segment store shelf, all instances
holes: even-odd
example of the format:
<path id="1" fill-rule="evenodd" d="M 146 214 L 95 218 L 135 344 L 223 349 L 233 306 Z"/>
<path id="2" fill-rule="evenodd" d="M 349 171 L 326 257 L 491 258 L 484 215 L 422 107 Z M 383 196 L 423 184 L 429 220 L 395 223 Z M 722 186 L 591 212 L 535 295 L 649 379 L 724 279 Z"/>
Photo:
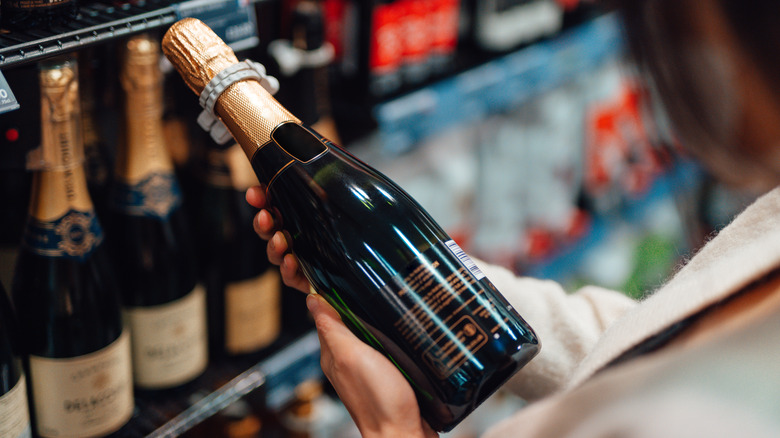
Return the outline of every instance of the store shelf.
<path id="1" fill-rule="evenodd" d="M 294 388 L 304 380 L 323 378 L 319 362 L 319 344 L 316 332 L 311 331 L 296 339 L 281 339 L 278 343 L 279 349 L 263 360 L 237 359 L 212 363 L 204 374 L 190 384 L 162 393 L 136 394 L 136 409 L 130 422 L 120 433 L 121 437 L 133 438 L 144 437 L 157 438 L 178 436 L 250 393 L 262 391 L 265 408 L 278 410 L 292 400 Z"/>
<path id="2" fill-rule="evenodd" d="M 625 200 L 623 204 L 615 211 L 593 217 L 588 232 L 574 243 L 562 248 L 548 259 L 524 266 L 522 274 L 530 277 L 554 280 L 560 282 L 567 282 L 576 274 L 575 268 L 581 265 L 588 253 L 600 243 L 607 241 L 610 234 L 614 232 L 619 224 L 639 224 L 651 210 L 656 206 L 659 201 L 681 197 L 697 189 L 701 180 L 703 170 L 697 163 L 684 159 L 679 159 L 656 178 L 647 191 L 639 196 Z"/>
<path id="3" fill-rule="evenodd" d="M 149 0 L 135 5 L 129 4 L 121 7 L 99 4 L 92 4 L 81 7 L 77 18 L 63 26 L 57 26 L 50 29 L 39 28 L 0 33 L 0 69 L 41 59 L 50 56 L 79 49 L 115 38 L 168 25 L 177 20 L 177 12 L 173 6 L 175 2 L 166 0 Z"/>
<path id="4" fill-rule="evenodd" d="M 373 108 L 385 154 L 394 155 L 408 151 L 425 138 L 454 126 L 484 119 L 486 116 L 515 108 L 537 96 L 598 67 L 608 60 L 618 57 L 623 53 L 624 45 L 618 18 L 610 14 L 595 19 L 572 29 L 550 40 L 542 41 L 421 89 L 380 104 Z"/>
<path id="5" fill-rule="evenodd" d="M 249 48 L 257 44 L 255 18 L 251 8 L 251 2 L 234 0 L 196 0 L 181 2 L 166 0 L 143 0 L 132 4 L 119 6 L 97 3 L 89 3 L 81 7 L 77 18 L 64 25 L 47 28 L 35 28 L 0 32 L 0 69 L 36 61 L 59 54 L 82 49 L 90 46 L 133 34 L 165 27 L 184 17 L 194 16 L 206 22 L 227 42 L 237 50 Z"/>

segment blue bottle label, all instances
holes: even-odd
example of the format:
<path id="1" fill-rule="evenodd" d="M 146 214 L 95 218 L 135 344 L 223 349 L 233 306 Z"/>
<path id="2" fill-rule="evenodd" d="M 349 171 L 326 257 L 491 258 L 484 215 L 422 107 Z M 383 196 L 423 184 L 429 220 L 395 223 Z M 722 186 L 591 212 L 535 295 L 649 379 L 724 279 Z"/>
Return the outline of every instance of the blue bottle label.
<path id="1" fill-rule="evenodd" d="M 168 173 L 154 173 L 149 175 L 139 183 L 131 185 L 120 183 L 115 186 L 112 198 L 115 206 L 118 210 L 130 215 L 152 217 L 165 219 L 181 205 L 181 191 L 174 174 Z"/>
<path id="2" fill-rule="evenodd" d="M 49 257 L 63 257 L 83 260 L 87 258 L 103 240 L 103 234 L 99 223 L 93 211 L 83 211 L 69 210 L 65 215 L 53 221 L 41 221 L 31 218 L 28 223 L 24 238 L 24 245 L 34 253 Z"/>

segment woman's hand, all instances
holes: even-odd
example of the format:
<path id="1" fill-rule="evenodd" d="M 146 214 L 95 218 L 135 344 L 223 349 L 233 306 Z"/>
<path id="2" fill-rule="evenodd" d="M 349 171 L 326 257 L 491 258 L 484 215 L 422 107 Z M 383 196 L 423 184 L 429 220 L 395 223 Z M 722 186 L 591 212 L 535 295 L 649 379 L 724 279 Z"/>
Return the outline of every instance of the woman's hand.
<path id="1" fill-rule="evenodd" d="M 268 241 L 267 248 L 267 254 L 270 262 L 280 267 L 280 273 L 285 284 L 306 293 L 309 293 L 310 286 L 308 281 L 300 269 L 297 258 L 288 252 L 289 246 L 284 234 L 276 228 L 272 214 L 266 208 L 265 187 L 256 186 L 248 189 L 246 193 L 246 199 L 249 204 L 261 210 L 254 216 L 253 225 L 255 232 L 262 238 Z"/>
<path id="2" fill-rule="evenodd" d="M 314 319 L 321 345 L 321 368 L 332 384 L 360 430 L 363 438 L 386 437 L 436 437 L 437 435 L 421 418 L 418 404 L 411 386 L 396 367 L 380 353 L 357 338 L 342 322 L 336 311 L 322 298 L 316 294 L 307 297 L 307 305 Z M 302 273 L 295 255 L 288 253 L 289 247 L 284 234 L 275 227 L 273 216 L 266 208 L 265 188 L 257 186 L 247 190 L 246 199 L 253 206 L 261 209 L 252 222 L 258 236 L 268 241 L 267 252 L 270 261 L 279 266 L 285 284 L 307 293 L 310 287 L 308 281 Z"/>
<path id="3" fill-rule="evenodd" d="M 343 324 L 336 311 L 320 295 L 312 294 L 307 299 L 307 305 L 314 318 L 321 346 L 321 368 L 333 386 L 358 427 L 363 438 L 383 437 L 434 437 L 438 436 L 421 418 L 418 404 L 413 391 L 409 383 L 392 363 L 380 353 L 360 340 Z"/>

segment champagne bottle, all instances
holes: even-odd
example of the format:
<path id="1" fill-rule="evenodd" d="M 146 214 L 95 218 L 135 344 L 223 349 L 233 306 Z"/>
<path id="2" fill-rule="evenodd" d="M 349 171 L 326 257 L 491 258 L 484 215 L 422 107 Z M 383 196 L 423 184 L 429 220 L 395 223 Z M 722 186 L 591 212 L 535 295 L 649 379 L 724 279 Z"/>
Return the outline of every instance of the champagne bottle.
<path id="1" fill-rule="evenodd" d="M 11 438 L 31 438 L 30 418 L 28 408 L 26 381 L 19 354 L 17 337 L 18 333 L 17 324 L 9 299 L 4 288 L 0 285 L 0 436 Z"/>
<path id="2" fill-rule="evenodd" d="M 201 208 L 199 214 L 203 265 L 201 269 L 207 289 L 210 339 L 210 348 L 217 356 L 246 354 L 257 352 L 271 345 L 279 336 L 281 324 L 280 316 L 281 306 L 280 300 L 281 280 L 278 270 L 268 262 L 264 243 L 256 236 L 251 222 L 257 210 L 245 202 L 245 190 L 259 183 L 240 146 L 234 145 L 226 150 L 210 150 L 208 158 L 205 186 L 201 199 Z"/>
<path id="3" fill-rule="evenodd" d="M 250 159 L 259 180 L 267 186 L 267 197 L 307 278 L 318 292 L 339 312 L 344 322 L 358 336 L 384 354 L 401 370 L 417 394 L 423 417 L 436 430 L 450 430 L 539 351 L 538 337 L 478 268 L 411 197 L 390 180 L 307 127 L 274 100 L 256 80 L 244 80 L 230 85 L 216 101 L 215 110 Z M 238 62 L 231 50 L 202 22 L 189 18 L 174 24 L 163 39 L 163 50 L 193 91 L 199 94 L 215 74 Z"/>
<path id="4" fill-rule="evenodd" d="M 112 202 L 113 213 L 109 231 L 113 240 L 112 251 L 117 267 L 124 303 L 124 314 L 132 333 L 133 367 L 134 383 L 141 389 L 155 390 L 171 388 L 188 382 L 203 373 L 208 361 L 206 322 L 205 290 L 196 280 L 195 255 L 182 205 L 181 194 L 170 157 L 163 142 L 162 123 L 162 74 L 158 66 L 159 58 L 158 42 L 142 34 L 128 40 L 124 49 L 124 58 L 121 70 L 121 80 L 125 95 L 126 113 L 124 142 L 118 148 Z"/>
<path id="5" fill-rule="evenodd" d="M 85 167 L 88 188 L 98 216 L 101 220 L 105 220 L 108 215 L 107 209 L 109 197 L 113 147 L 109 148 L 103 134 L 100 117 L 101 105 L 97 98 L 98 79 L 100 74 L 98 52 L 88 49 L 81 52 L 79 58 L 79 77 L 81 101 L 82 127 L 82 136 L 84 145 Z"/>
<path id="6" fill-rule="evenodd" d="M 123 328 L 118 290 L 111 266 L 103 253 L 103 235 L 88 193 L 83 163 L 83 146 L 80 135 L 81 126 L 76 65 L 73 60 L 60 60 L 42 64 L 41 73 L 42 143 L 39 155 L 29 158 L 35 167 L 29 216 L 19 256 L 13 287 L 13 296 L 20 322 L 20 345 L 28 356 L 27 367 L 36 434 L 44 437 L 105 435 L 121 428 L 133 414 L 133 397 L 129 335 Z"/>
<path id="7" fill-rule="evenodd" d="M 338 133 L 331 113 L 328 65 L 321 65 L 315 66 L 305 65 L 292 74 L 282 78 L 281 86 L 277 99 L 298 116 L 306 125 L 311 127 L 333 141 L 338 141 Z M 311 53 L 322 50 L 325 40 L 325 29 L 323 7 L 321 2 L 312 0 L 303 0 L 298 2 L 292 12 L 291 25 L 291 46 L 301 51 Z"/>
<path id="8" fill-rule="evenodd" d="M 2 16 L 2 23 L 5 28 L 23 29 L 30 26 L 42 26 L 60 25 L 65 23 L 76 17 L 78 13 L 78 0 L 3 0 L 0 4 L 0 9 Z"/>

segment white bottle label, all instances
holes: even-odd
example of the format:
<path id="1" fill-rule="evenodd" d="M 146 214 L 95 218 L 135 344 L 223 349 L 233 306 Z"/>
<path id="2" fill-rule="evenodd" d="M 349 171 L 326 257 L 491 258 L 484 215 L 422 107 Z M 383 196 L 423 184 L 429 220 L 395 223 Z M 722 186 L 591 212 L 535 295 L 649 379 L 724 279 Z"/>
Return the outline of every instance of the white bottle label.
<path id="1" fill-rule="evenodd" d="M 277 270 L 271 268 L 263 274 L 257 277 L 238 282 L 228 284 L 225 289 L 225 346 L 227 351 L 233 354 L 249 353 L 267 346 L 273 342 L 279 334 L 281 322 L 280 313 L 280 299 L 281 287 L 280 276 Z"/>
<path id="2" fill-rule="evenodd" d="M 19 438 L 31 438 L 31 432 L 30 421 L 26 391 L 27 391 L 25 377 L 26 376 L 22 375 L 16 385 L 8 392 L 4 395 L 0 397 L 0 437 Z"/>
<path id="3" fill-rule="evenodd" d="M 195 378 L 204 371 L 208 363 L 205 288 L 199 284 L 189 294 L 175 301 L 158 306 L 129 308 L 124 310 L 124 315 L 132 334 L 133 372 L 135 384 L 139 387 L 149 389 L 160 389 L 177 386 Z"/>
<path id="4" fill-rule="evenodd" d="M 104 435 L 118 430 L 130 419 L 134 407 L 129 337 L 126 330 L 116 341 L 101 350 L 83 356 L 61 359 L 30 356 L 30 375 L 38 435 L 45 437 L 80 437 Z"/>

